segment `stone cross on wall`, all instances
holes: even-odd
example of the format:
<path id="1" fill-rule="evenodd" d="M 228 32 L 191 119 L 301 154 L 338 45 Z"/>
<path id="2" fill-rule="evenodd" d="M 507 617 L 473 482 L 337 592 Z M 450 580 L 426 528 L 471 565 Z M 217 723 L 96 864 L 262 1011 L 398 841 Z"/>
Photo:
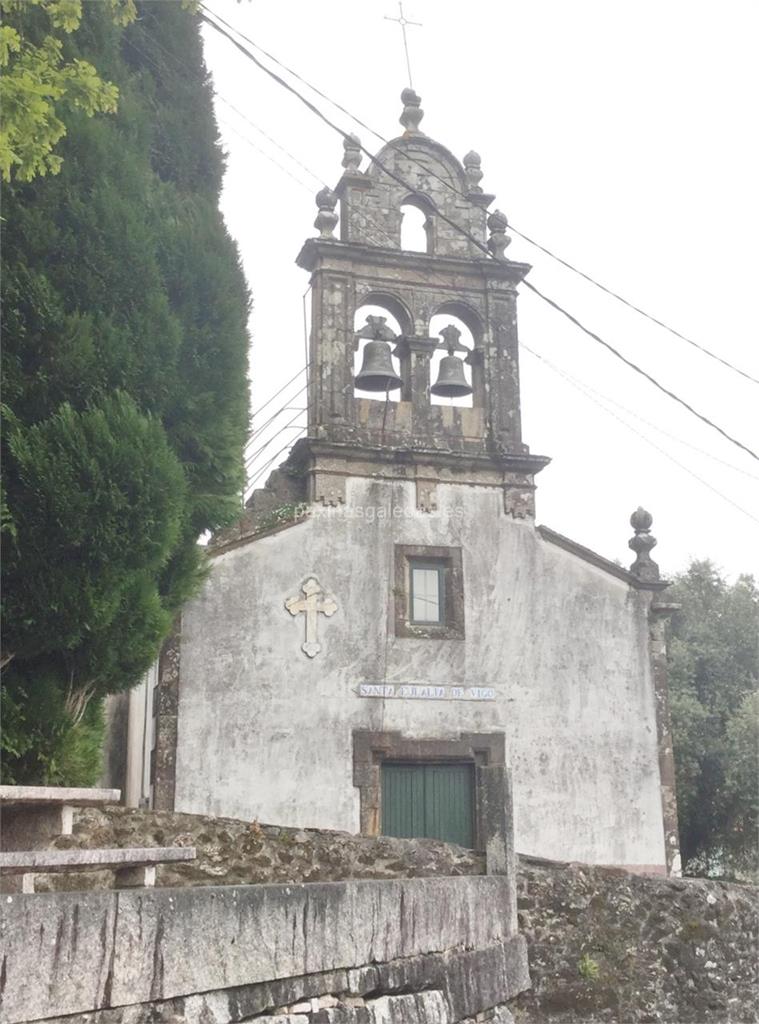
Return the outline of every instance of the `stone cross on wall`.
<path id="1" fill-rule="evenodd" d="M 328 617 L 332 616 L 337 610 L 337 605 L 334 599 L 330 595 L 326 595 L 316 578 L 310 577 L 303 584 L 301 590 L 305 598 L 299 595 L 288 598 L 285 602 L 286 609 L 294 616 L 305 612 L 305 641 L 300 647 L 308 657 L 313 658 L 321 651 L 321 645 L 317 639 L 317 633 L 318 613 L 322 613 Z"/>

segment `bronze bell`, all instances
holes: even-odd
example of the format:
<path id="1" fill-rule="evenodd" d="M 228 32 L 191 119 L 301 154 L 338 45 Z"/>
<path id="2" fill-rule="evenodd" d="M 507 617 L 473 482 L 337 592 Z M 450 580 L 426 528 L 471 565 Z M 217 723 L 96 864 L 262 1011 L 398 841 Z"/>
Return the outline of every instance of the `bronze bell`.
<path id="1" fill-rule="evenodd" d="M 365 345 L 362 366 L 354 381 L 356 388 L 366 391 L 377 392 L 385 392 L 398 389 L 402 384 L 402 378 L 395 372 L 392 362 L 390 345 L 386 341 L 380 340 L 371 340 Z"/>
<path id="2" fill-rule="evenodd" d="M 457 356 L 450 354 L 441 359 L 437 380 L 431 388 L 431 393 L 437 396 L 451 398 L 465 396 L 471 394 L 473 389 L 466 380 L 463 360 Z"/>

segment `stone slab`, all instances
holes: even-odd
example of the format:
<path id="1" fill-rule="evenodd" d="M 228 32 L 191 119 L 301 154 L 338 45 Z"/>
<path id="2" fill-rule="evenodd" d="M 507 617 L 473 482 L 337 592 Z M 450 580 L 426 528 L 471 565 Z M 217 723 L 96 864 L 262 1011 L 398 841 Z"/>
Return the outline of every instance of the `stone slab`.
<path id="1" fill-rule="evenodd" d="M 507 914 L 500 910 L 509 891 L 505 879 L 495 876 L 306 884 L 41 894 L 4 897 L 2 921 L 6 982 L 2 1008 L 8 1023 L 175 997 L 455 949 L 488 946 L 507 938 Z"/>
<path id="2" fill-rule="evenodd" d="M 171 862 L 189 861 L 196 858 L 195 847 L 151 847 L 146 848 L 94 849 L 38 850 L 0 852 L 0 872 L 5 874 L 42 873 L 90 868 L 111 868 L 120 869 Z"/>
<path id="3" fill-rule="evenodd" d="M 94 892 L 85 894 L 71 894 L 68 900 L 57 895 L 52 899 L 45 895 L 3 895 L 0 904 L 0 959 L 4 966 L 5 984 L 0 1001 L 0 1020 L 5 1024 L 13 1024 L 107 1005 L 107 989 L 114 949 L 114 936 L 117 908 L 117 894 L 113 892 Z"/>
<path id="4" fill-rule="evenodd" d="M 7 805 L 16 804 L 36 805 L 43 804 L 69 804 L 75 806 L 87 806 L 114 803 L 120 803 L 121 791 L 117 789 L 61 787 L 0 785 L 0 803 Z"/>
<path id="5" fill-rule="evenodd" d="M 370 1007 L 378 1000 L 368 998 L 381 992 L 386 996 L 400 993 L 436 991 L 443 994 L 451 1021 L 478 1019 L 496 1012 L 501 999 L 510 999 L 530 985 L 525 944 L 522 936 L 514 936 L 504 945 L 475 950 L 430 954 L 350 970 L 311 975 L 151 1002 L 50 1019 L 48 1024 L 143 1024 L 148 1017 L 153 1024 L 176 1024 L 177 1019 L 193 1024 L 235 1024 L 255 1018 L 257 1024 L 297 1024 L 306 1023 L 308 1013 L 311 1024 L 370 1024 Z"/>

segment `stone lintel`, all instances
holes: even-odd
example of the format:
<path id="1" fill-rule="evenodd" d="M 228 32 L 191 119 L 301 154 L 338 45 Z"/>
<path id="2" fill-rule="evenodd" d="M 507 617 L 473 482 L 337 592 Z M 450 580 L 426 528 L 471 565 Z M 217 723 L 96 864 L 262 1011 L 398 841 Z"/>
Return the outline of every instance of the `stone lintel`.
<path id="1" fill-rule="evenodd" d="M 531 269 L 531 265 L 515 261 L 490 259 L 484 255 L 468 258 L 413 252 L 370 245 L 363 245 L 330 239 L 310 239 L 305 242 L 296 259 L 296 265 L 312 273 L 321 263 L 328 261 L 336 265 L 345 264 L 351 265 L 360 263 L 373 265 L 396 266 L 407 276 L 416 269 L 439 276 L 454 273 L 476 277 L 478 290 L 482 289 L 482 277 L 517 285 Z"/>
<path id="2" fill-rule="evenodd" d="M 506 774 L 505 757 L 505 739 L 503 733 L 462 733 L 456 738 L 441 739 L 413 738 L 396 731 L 384 731 L 354 730 L 353 735 L 353 784 L 359 790 L 360 804 L 360 832 L 365 835 L 379 835 L 381 818 L 381 765 L 384 760 L 407 761 L 459 761 L 473 763 L 477 769 L 501 767 Z M 475 821 L 475 849 L 486 851 L 490 838 L 508 835 L 513 832 L 513 818 L 504 822 L 511 793 L 507 773 L 498 784 L 503 795 L 503 806 L 496 806 L 498 789 L 495 783 L 485 785 L 479 780 Z M 500 864 L 507 864 L 513 857 L 513 851 L 503 855 L 496 868 L 488 873 L 501 875 Z"/>
<path id="3" fill-rule="evenodd" d="M 439 342 L 439 338 L 435 337 L 417 336 L 404 336 L 398 338 L 394 355 L 403 356 L 406 352 L 427 355 L 431 355 L 438 348 Z"/>

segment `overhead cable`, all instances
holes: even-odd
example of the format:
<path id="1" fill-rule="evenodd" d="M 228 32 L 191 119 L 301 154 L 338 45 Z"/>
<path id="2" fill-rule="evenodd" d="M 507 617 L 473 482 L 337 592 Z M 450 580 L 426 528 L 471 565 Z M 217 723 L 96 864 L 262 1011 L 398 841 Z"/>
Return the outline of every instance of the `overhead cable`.
<path id="1" fill-rule="evenodd" d="M 637 313 L 753 383 L 759 384 L 759 379 L 657 318 L 538 242 L 509 222 L 509 229 L 529 244 Z M 400 151 L 393 143 L 350 111 L 305 79 L 215 12 L 209 12 L 227 27 L 281 68 L 312 91 L 395 151 Z M 412 155 L 404 151 L 405 158 L 423 168 L 425 172 L 455 194 L 471 203 L 471 198 L 446 179 Z M 201 2 L 200 7 L 207 10 Z"/>
<path id="2" fill-rule="evenodd" d="M 758 524 L 759 519 L 702 477 L 689 468 L 622 417 L 596 398 L 584 387 L 578 382 L 541 357 L 526 345 L 521 343 L 522 348 L 543 362 L 572 385 L 605 412 L 612 416 L 638 437 L 644 441 L 724 501 Z"/>
<path id="3" fill-rule="evenodd" d="M 310 364 L 306 364 L 298 370 L 296 374 L 256 410 L 251 414 L 253 418 L 258 415 L 273 401 L 291 384 L 304 372 L 305 372 Z"/>
<path id="4" fill-rule="evenodd" d="M 718 432 L 729 441 L 750 455 L 755 460 L 759 461 L 759 456 L 747 446 L 732 436 L 706 416 L 700 413 L 687 402 L 662 384 L 645 370 L 630 360 L 617 349 L 583 324 L 575 317 L 560 305 L 543 293 L 529 281 L 523 279 L 522 284 L 537 295 L 545 302 L 560 313 L 587 335 L 599 343 L 629 367 L 645 378 L 659 390 L 685 408 L 692 414 Z"/>
<path id="5" fill-rule="evenodd" d="M 621 295 L 573 265 L 539 243 L 518 229 L 510 221 L 509 229 L 526 241 L 562 265 L 642 316 L 745 378 L 759 385 L 759 379 L 753 376 L 660 320 L 625 298 Z"/>
<path id="6" fill-rule="evenodd" d="M 255 484 L 266 471 L 276 460 L 283 453 L 289 448 L 290 448 L 299 435 L 296 435 L 296 437 L 292 439 L 270 458 L 251 480 L 246 490 L 252 490 Z M 306 427 L 305 426 L 299 429 L 299 434 L 305 431 Z"/>
<path id="7" fill-rule="evenodd" d="M 658 389 L 688 410 L 692 414 L 722 435 L 726 439 L 759 462 L 759 456 L 749 448 L 673 392 L 660 383 L 650 374 L 627 358 L 613 346 L 581 323 L 578 319 L 528 281 L 522 280 L 525 286 L 562 314 L 591 338 L 599 343 L 626 365 L 645 378 Z M 345 139 L 350 139 L 350 135 L 331 120 L 296 89 L 264 64 L 224 29 L 206 14 L 201 16 L 209 25 L 226 38 L 265 73 L 303 103 L 311 112 Z M 464 236 L 488 257 L 493 258 L 488 247 L 466 229 L 443 213 L 429 196 L 425 196 L 436 214 L 444 221 Z M 421 195 L 417 189 L 385 165 L 354 138 L 353 142 L 389 177 L 414 195 Z M 203 11 L 208 10 L 201 4 Z"/>
<path id="8" fill-rule="evenodd" d="M 519 345 L 532 356 L 550 368 L 553 372 L 562 377 L 578 389 L 596 396 L 601 402 L 610 404 L 620 411 L 680 445 L 684 446 L 724 467 L 732 470 L 754 481 L 759 482 L 759 475 L 724 460 L 710 452 L 672 433 L 619 402 L 607 394 L 601 392 L 587 383 L 575 377 L 571 374 L 528 346 L 524 341 L 520 339 Z"/>

